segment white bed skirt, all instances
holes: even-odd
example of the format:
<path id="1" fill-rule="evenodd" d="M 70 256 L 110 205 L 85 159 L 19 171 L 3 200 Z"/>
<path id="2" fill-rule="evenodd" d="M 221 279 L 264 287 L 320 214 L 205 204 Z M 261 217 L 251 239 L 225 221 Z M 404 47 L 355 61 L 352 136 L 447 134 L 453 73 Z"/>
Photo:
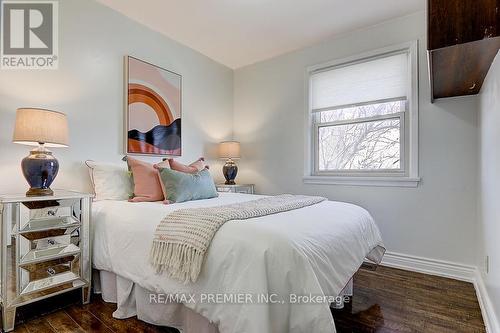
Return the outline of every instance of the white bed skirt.
<path id="1" fill-rule="evenodd" d="M 219 333 L 217 327 L 209 322 L 206 318 L 179 303 L 150 303 L 150 292 L 132 281 L 110 272 L 94 270 L 94 292 L 101 293 L 104 301 L 117 304 L 117 310 L 113 313 L 113 317 L 119 319 L 123 319 L 135 316 L 142 321 L 161 326 L 167 326 L 176 328 L 185 333 Z"/>
<path id="2" fill-rule="evenodd" d="M 156 325 L 173 327 L 178 329 L 184 333 L 219 333 L 217 326 L 209 322 L 209 320 L 180 303 L 150 303 L 150 294 L 155 294 L 147 290 L 132 281 L 108 271 L 99 271 L 94 269 L 93 284 L 94 282 L 94 292 L 101 294 L 104 301 L 117 304 L 117 310 L 113 313 L 113 317 L 119 319 L 129 318 L 135 316 L 140 320 Z M 353 280 L 351 279 L 339 296 L 352 296 L 353 290 Z M 343 307 L 342 303 L 332 304 L 332 307 L 339 308 Z"/>

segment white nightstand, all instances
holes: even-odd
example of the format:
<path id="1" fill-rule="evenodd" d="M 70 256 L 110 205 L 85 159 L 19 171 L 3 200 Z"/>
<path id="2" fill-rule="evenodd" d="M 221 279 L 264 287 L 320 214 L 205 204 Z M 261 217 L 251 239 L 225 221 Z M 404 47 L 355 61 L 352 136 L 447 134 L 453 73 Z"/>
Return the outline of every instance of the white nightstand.
<path id="1" fill-rule="evenodd" d="M 221 184 L 217 184 L 216 187 L 217 191 L 220 192 L 242 193 L 250 194 L 254 194 L 254 184 L 237 184 L 233 185 Z"/>
<path id="2" fill-rule="evenodd" d="M 82 288 L 82 300 L 84 304 L 89 302 L 91 281 L 90 224 L 91 194 L 68 191 L 54 191 L 54 196 L 41 196 L 27 197 L 23 195 L 0 195 L 0 224 L 1 228 L 0 249 L 2 328 L 7 332 L 14 329 L 16 308 L 20 306 L 76 289 Z"/>

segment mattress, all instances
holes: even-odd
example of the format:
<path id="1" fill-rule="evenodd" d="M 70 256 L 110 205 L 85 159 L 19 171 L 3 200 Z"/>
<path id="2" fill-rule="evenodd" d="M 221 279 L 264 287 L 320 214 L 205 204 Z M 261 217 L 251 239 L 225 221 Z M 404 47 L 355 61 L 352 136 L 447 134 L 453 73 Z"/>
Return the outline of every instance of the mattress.
<path id="1" fill-rule="evenodd" d="M 248 194 L 222 193 L 218 198 L 168 205 L 159 202 L 147 203 L 131 203 L 124 201 L 100 201 L 93 204 L 93 264 L 98 269 L 113 273 L 151 292 L 161 295 L 175 295 L 188 308 L 204 317 L 216 327 L 220 333 L 243 332 L 283 333 L 288 332 L 335 332 L 335 326 L 329 308 L 329 302 L 340 294 L 365 258 L 378 263 L 381 259 L 385 249 L 378 229 L 369 213 L 361 207 L 347 203 L 327 201 L 312 206 L 277 214 L 239 221 L 230 221 L 223 225 L 216 234 L 208 251 L 198 281 L 190 284 L 184 284 L 168 278 L 162 274 L 157 274 L 148 262 L 150 249 L 155 228 L 164 216 L 177 209 L 192 207 L 207 207 L 251 200 L 262 197 Z"/>

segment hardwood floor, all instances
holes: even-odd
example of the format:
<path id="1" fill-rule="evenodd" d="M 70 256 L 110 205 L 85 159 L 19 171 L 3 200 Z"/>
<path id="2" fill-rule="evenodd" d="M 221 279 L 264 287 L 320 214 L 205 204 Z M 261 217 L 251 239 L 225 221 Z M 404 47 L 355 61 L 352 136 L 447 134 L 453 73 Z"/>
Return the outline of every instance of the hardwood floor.
<path id="1" fill-rule="evenodd" d="M 116 308 L 115 304 L 104 302 L 99 295 L 93 295 L 91 303 L 86 305 L 81 305 L 80 293 L 78 289 L 76 292 L 70 292 L 36 303 L 31 304 L 19 309 L 16 315 L 16 324 L 14 332 L 31 333 L 49 333 L 53 332 L 62 333 L 76 332 L 79 333 L 92 332 L 107 333 L 118 332 L 137 333 L 141 332 L 154 333 L 178 333 L 178 330 L 172 328 L 156 326 L 146 323 L 135 318 L 131 318 L 123 320 L 113 319 L 112 315 Z"/>
<path id="2" fill-rule="evenodd" d="M 485 331 L 477 298 L 472 284 L 454 280 L 384 267 L 379 267 L 374 271 L 362 269 L 355 275 L 354 286 L 354 298 L 341 310 L 332 310 L 338 333 L 376 332 L 391 333 L 395 332 L 468 333 L 480 333 Z M 161 327 L 148 324 L 133 318 L 122 320 L 111 318 L 116 305 L 103 302 L 99 295 L 95 295 L 89 305 L 79 305 L 79 293 L 69 293 L 18 309 L 15 332 L 31 333 L 72 332 L 158 332 L 174 333 L 179 331 L 171 328 Z"/>
<path id="3" fill-rule="evenodd" d="M 351 303 L 346 305 L 344 310 L 332 310 L 338 333 L 351 332 L 375 332 L 379 333 L 408 332 L 451 333 L 486 333 L 480 309 L 473 285 L 465 282 L 380 266 L 375 271 L 361 270 L 355 275 L 354 286 L 354 295 Z"/>

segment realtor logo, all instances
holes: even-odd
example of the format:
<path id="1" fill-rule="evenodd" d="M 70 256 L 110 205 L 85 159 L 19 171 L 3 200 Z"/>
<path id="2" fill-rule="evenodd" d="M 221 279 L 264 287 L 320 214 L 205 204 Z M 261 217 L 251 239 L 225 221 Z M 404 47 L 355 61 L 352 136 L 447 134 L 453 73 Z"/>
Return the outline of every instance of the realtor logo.
<path id="1" fill-rule="evenodd" d="M 58 1 L 35 1 L 3 0 L 1 8 L 1 38 L 0 69 L 57 69 L 58 63 Z"/>

